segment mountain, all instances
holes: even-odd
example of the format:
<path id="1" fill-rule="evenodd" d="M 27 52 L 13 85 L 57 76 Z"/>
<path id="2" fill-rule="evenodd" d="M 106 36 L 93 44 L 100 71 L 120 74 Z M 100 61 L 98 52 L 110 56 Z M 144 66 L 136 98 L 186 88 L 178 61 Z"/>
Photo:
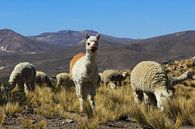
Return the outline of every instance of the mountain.
<path id="1" fill-rule="evenodd" d="M 32 40 L 17 33 L 12 30 L 8 29 L 1 29 L 0 32 L 0 53 L 16 53 L 14 52 L 21 53 L 31 53 L 39 51 L 42 51 L 43 50 L 42 45 L 38 42 Z"/>
<path id="2" fill-rule="evenodd" d="M 121 38 L 114 37 L 102 34 L 101 35 L 101 39 L 99 44 L 99 48 L 97 58 L 97 63 L 100 71 L 107 69 L 127 69 L 132 68 L 139 62 L 145 60 L 152 60 L 163 63 L 167 63 L 171 61 L 171 60 L 182 59 L 195 56 L 195 31 L 184 31 L 182 32 L 174 33 L 156 37 L 145 39 L 136 40 Z M 89 33 L 90 35 L 94 35 L 98 32 L 92 30 L 78 31 L 68 31 L 63 31 L 46 33 L 36 36 L 25 37 L 12 31 L 3 35 L 3 37 L 9 37 L 10 33 L 16 34 L 18 38 L 14 38 L 10 36 L 12 38 L 7 38 L 6 42 L 1 40 L 0 47 L 2 43 L 4 43 L 13 45 L 22 43 L 19 50 L 23 51 L 34 50 L 45 50 L 42 52 L 38 52 L 34 54 L 25 54 L 27 53 L 20 54 L 16 53 L 8 54 L 0 54 L 0 82 L 1 78 L 6 79 L 15 65 L 20 62 L 27 61 L 35 65 L 36 69 L 43 71 L 47 73 L 51 76 L 55 76 L 59 72 L 69 71 L 69 63 L 72 57 L 76 54 L 81 51 L 85 52 L 85 45 L 82 43 L 84 38 L 84 33 Z M 2 31 L 1 29 L 0 38 L 2 40 Z M 14 49 L 5 49 L 10 51 Z M 19 41 L 15 39 L 20 39 L 20 43 Z M 8 41 L 12 41 L 11 43 Z"/>
<path id="3" fill-rule="evenodd" d="M 68 30 L 64 30 L 56 32 L 51 32 L 43 33 L 39 35 L 33 36 L 28 37 L 33 40 L 38 41 L 44 42 L 52 45 L 69 46 L 83 42 L 86 32 L 87 33 L 90 35 L 94 35 L 98 33 L 98 32 L 91 30 L 78 31 Z M 107 41 L 111 43 L 127 44 L 132 41 L 134 41 L 133 39 L 125 38 L 119 38 L 103 34 L 101 34 L 101 41 Z"/>
<path id="4" fill-rule="evenodd" d="M 151 59 L 164 60 L 164 61 L 179 58 L 183 58 L 193 56 L 195 55 L 195 31 L 191 30 L 192 31 L 186 31 L 174 33 L 156 37 L 150 38 L 148 39 L 138 40 L 132 43 L 129 47 L 130 50 L 135 52 L 139 52 L 139 57 L 150 57 Z"/>

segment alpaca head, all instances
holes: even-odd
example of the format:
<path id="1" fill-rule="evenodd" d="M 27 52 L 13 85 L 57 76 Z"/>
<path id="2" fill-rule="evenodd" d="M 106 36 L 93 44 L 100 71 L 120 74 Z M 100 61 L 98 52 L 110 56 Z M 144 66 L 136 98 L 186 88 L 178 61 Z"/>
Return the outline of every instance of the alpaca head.
<path id="1" fill-rule="evenodd" d="M 87 33 L 86 35 L 86 51 L 90 53 L 95 53 L 98 49 L 98 43 L 100 38 L 100 34 L 98 34 L 95 36 L 89 36 Z"/>

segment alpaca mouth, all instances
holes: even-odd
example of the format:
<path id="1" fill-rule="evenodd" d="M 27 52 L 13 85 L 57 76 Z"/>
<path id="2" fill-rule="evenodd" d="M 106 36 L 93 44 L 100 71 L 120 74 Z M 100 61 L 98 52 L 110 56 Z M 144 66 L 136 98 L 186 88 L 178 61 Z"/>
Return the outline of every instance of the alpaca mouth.
<path id="1" fill-rule="evenodd" d="M 95 47 L 91 49 L 91 51 L 92 53 L 96 51 L 97 49 Z"/>

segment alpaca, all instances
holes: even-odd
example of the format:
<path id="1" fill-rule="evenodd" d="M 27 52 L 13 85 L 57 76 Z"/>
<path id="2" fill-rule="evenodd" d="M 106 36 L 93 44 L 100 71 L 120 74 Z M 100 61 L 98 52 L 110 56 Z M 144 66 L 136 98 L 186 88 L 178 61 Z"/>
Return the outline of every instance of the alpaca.
<path id="1" fill-rule="evenodd" d="M 74 86 L 73 81 L 71 79 L 69 75 L 69 73 L 60 73 L 56 75 L 57 84 L 56 87 L 64 86 L 65 88 L 72 87 Z"/>
<path id="2" fill-rule="evenodd" d="M 46 73 L 41 71 L 37 71 L 36 74 L 36 76 L 35 83 L 39 84 L 41 87 L 43 84 L 47 84 L 48 87 L 53 87 L 52 83 L 50 79 Z"/>
<path id="3" fill-rule="evenodd" d="M 166 100 L 166 99 L 171 97 L 173 94 L 172 90 L 173 90 L 174 85 L 178 83 L 187 79 L 191 79 L 194 72 L 188 71 L 177 77 L 168 76 L 163 66 L 160 64 L 156 62 L 152 61 L 143 61 L 139 63 L 133 68 L 133 69 L 131 73 L 131 86 L 133 90 L 134 94 L 134 99 L 136 103 L 140 103 L 143 99 L 145 104 L 149 104 L 150 103 L 156 105 L 155 103 L 157 103 L 157 107 L 161 109 L 162 112 L 164 109 L 162 105 Z"/>
<path id="4" fill-rule="evenodd" d="M 110 85 L 111 88 L 116 88 L 116 86 L 122 86 L 122 81 L 123 81 L 129 76 L 130 76 L 128 72 L 124 71 L 126 72 L 118 70 L 106 70 L 102 73 L 99 73 L 101 79 L 101 83 L 102 83 L 107 86 L 108 85 Z"/>
<path id="5" fill-rule="evenodd" d="M 9 81 L 9 87 L 7 87 L 7 90 L 11 91 L 16 85 L 17 83 L 18 85 L 18 86 L 21 92 L 24 92 L 24 84 L 25 84 L 27 89 L 30 91 L 34 91 L 35 89 L 35 84 L 36 70 L 33 65 L 27 62 L 25 62 L 17 64 L 11 74 L 8 83 Z"/>
<path id="6" fill-rule="evenodd" d="M 73 57 L 70 63 L 70 75 L 76 87 L 76 93 L 79 99 L 80 103 L 80 111 L 83 112 L 84 106 L 84 101 L 86 101 L 87 97 L 90 104 L 90 108 L 94 111 L 95 103 L 94 98 L 96 94 L 96 90 L 99 80 L 98 69 L 96 63 L 96 57 L 98 48 L 98 44 L 100 37 L 100 35 L 99 34 L 95 36 L 88 36 L 88 33 L 86 36 L 86 53 L 80 53 Z"/>

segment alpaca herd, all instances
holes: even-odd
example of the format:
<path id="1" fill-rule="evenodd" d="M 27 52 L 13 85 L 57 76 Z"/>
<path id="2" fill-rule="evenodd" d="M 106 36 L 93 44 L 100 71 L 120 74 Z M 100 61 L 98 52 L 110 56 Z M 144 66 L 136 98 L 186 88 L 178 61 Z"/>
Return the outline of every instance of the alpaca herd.
<path id="1" fill-rule="evenodd" d="M 98 33 L 96 36 L 90 36 L 86 35 L 86 44 L 85 42 L 86 49 L 86 53 L 80 53 L 74 56 L 70 62 L 70 69 L 69 73 L 61 73 L 57 74 L 55 78 L 57 82 L 56 86 L 52 85 L 52 79 L 45 73 L 41 71 L 36 71 L 35 67 L 31 64 L 27 62 L 17 64 L 11 74 L 8 83 L 10 84 L 3 90 L 10 91 L 17 85 L 20 91 L 25 92 L 25 88 L 32 92 L 35 90 L 35 83 L 39 85 L 45 84 L 50 87 L 61 87 L 59 86 L 65 85 L 65 87 L 74 86 L 76 87 L 76 94 L 79 100 L 80 104 L 80 110 L 82 113 L 85 108 L 83 103 L 88 100 L 90 105 L 91 110 L 94 112 L 95 106 L 95 101 L 96 91 L 99 85 L 102 84 L 106 86 L 108 85 L 116 90 L 117 86 L 121 86 L 123 81 L 129 77 L 134 96 L 134 102 L 139 103 L 144 102 L 144 104 L 149 104 L 156 105 L 163 112 L 163 104 L 167 98 L 171 98 L 173 95 L 173 89 L 174 85 L 182 81 L 187 79 L 191 79 L 193 75 L 193 71 L 188 71 L 184 73 L 178 77 L 169 76 L 162 65 L 156 62 L 152 61 L 143 61 L 137 64 L 133 69 L 130 75 L 130 71 L 106 70 L 101 73 L 98 72 L 98 68 L 96 63 L 96 59 L 99 42 L 100 36 Z"/>

